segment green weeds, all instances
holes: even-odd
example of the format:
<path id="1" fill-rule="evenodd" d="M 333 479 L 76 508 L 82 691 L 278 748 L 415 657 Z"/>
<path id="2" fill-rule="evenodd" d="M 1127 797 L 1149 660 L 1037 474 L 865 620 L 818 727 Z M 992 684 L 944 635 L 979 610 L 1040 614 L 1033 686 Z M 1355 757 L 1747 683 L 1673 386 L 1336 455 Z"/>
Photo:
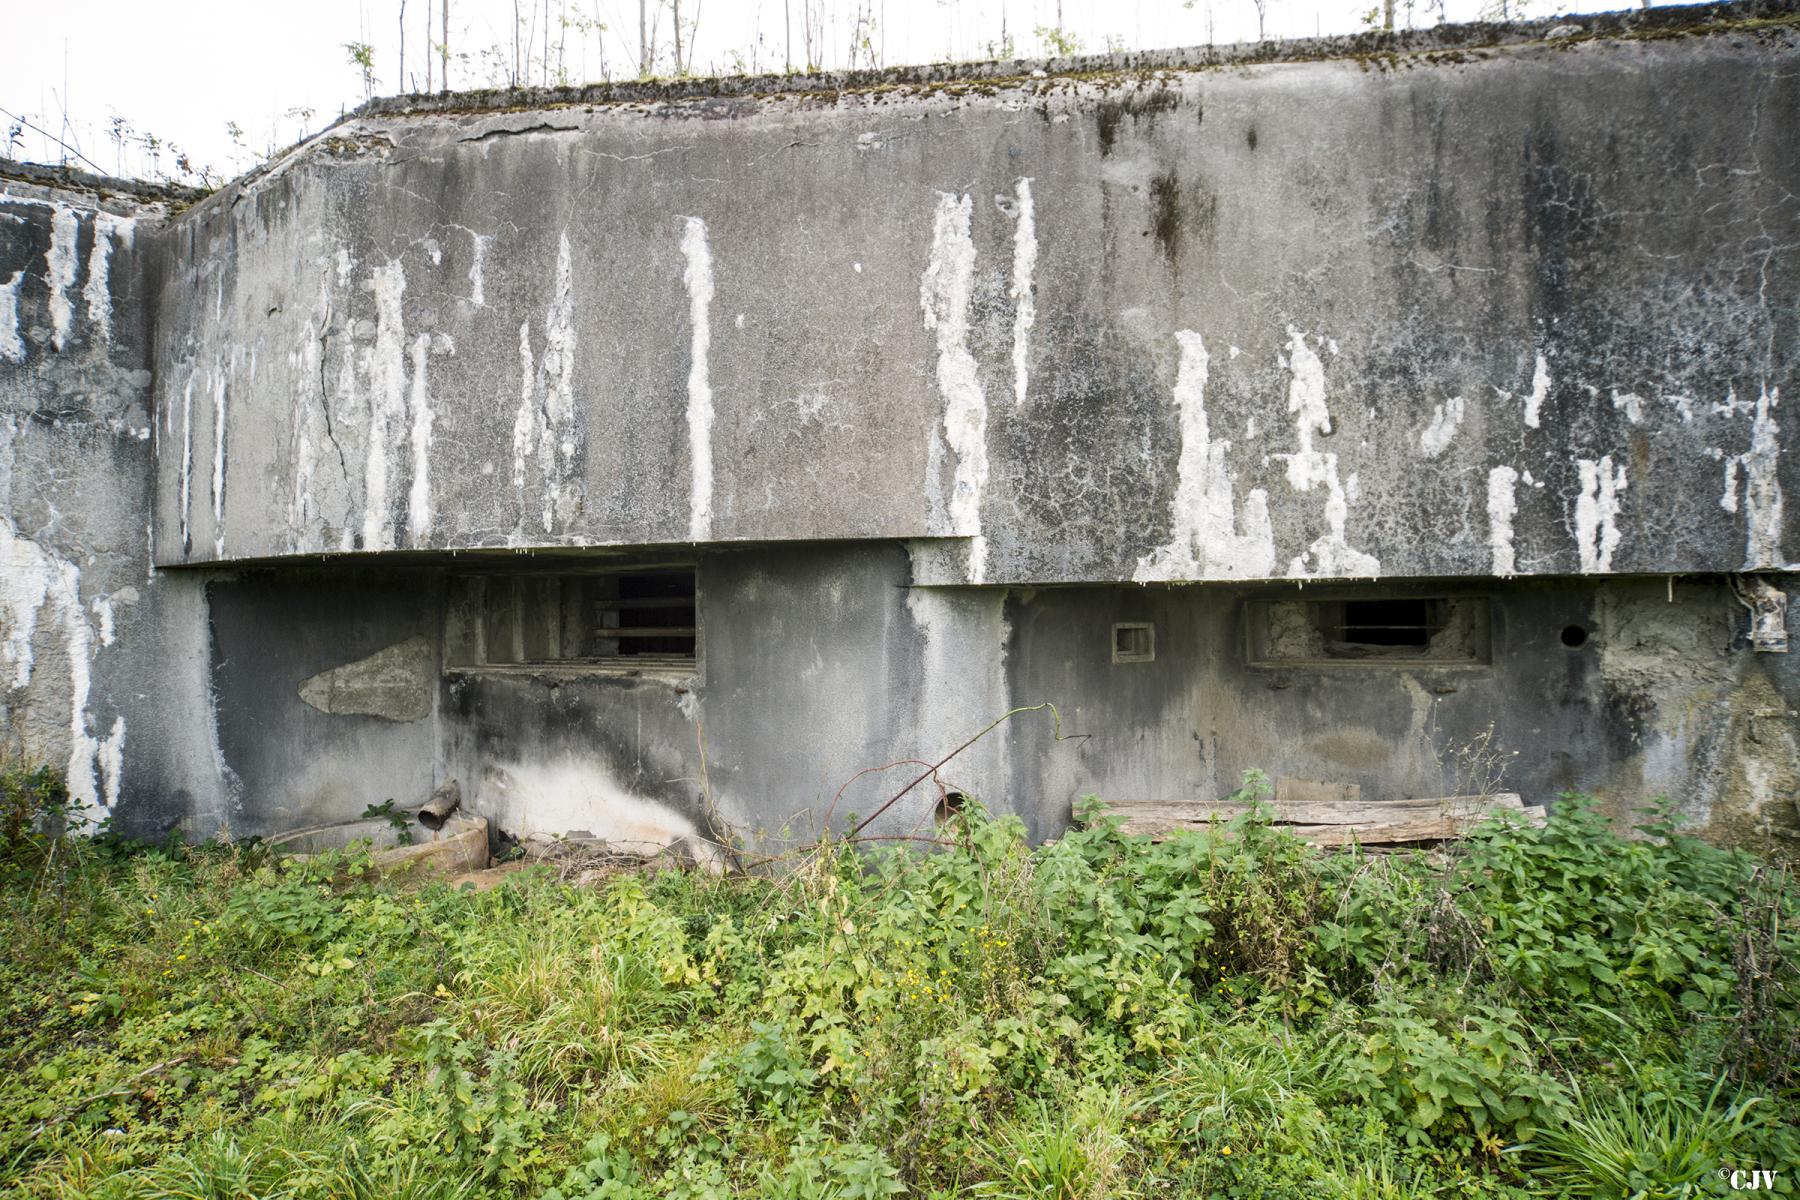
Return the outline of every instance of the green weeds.
<path id="1" fill-rule="evenodd" d="M 1795 892 L 1782 875 L 1682 836 L 1664 819 L 1622 840 L 1583 797 L 1568 797 L 1543 829 L 1496 822 L 1445 854 L 1322 854 L 1253 815 L 1161 843 L 1122 836 L 1104 821 L 1033 849 L 1016 820 L 965 809 L 932 852 L 823 847 L 778 877 L 624 874 L 582 889 L 527 870 L 486 894 L 380 880 L 362 850 L 285 863 L 234 846 L 137 850 L 55 836 L 55 777 L 16 773 L 3 879 L 9 923 L 0 953 L 0 1191 L 32 1197 L 523 1197 L 547 1200 L 1001 1198 L 1673 1196 L 1719 1192 L 1722 1171 L 1775 1170 L 1778 1193 L 1800 1163 L 1794 1047 L 1800 1004 Z"/>

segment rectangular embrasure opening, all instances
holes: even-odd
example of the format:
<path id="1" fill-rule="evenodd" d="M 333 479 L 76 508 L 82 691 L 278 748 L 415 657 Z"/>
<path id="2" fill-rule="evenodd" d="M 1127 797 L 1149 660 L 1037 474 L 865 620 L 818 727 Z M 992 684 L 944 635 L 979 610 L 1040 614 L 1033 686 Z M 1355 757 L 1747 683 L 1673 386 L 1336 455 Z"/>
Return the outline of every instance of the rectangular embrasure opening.
<path id="1" fill-rule="evenodd" d="M 597 669 L 691 671 L 697 667 L 699 631 L 696 571 L 691 564 L 660 564 L 634 568 L 613 568 L 562 574 L 497 573 L 451 579 L 445 661 L 452 667 L 585 666 Z"/>
<path id="2" fill-rule="evenodd" d="M 1491 660 L 1490 608 L 1486 597 L 1359 594 L 1315 599 L 1259 599 L 1248 602 L 1247 613 L 1249 659 L 1253 665 L 1332 664 L 1364 663 L 1394 665 L 1482 665 Z"/>

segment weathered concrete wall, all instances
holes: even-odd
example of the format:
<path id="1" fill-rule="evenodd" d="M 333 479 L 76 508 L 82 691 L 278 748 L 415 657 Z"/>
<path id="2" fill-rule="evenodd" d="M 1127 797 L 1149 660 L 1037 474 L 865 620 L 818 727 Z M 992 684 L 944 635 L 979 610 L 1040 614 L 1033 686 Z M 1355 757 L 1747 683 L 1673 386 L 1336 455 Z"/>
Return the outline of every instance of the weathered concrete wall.
<path id="1" fill-rule="evenodd" d="M 467 804 L 515 835 L 580 831 L 621 843 L 689 843 L 726 830 L 761 848 L 816 835 L 826 819 L 869 814 L 905 782 L 1011 709 L 1051 702 L 1060 709 L 1062 741 L 1050 712 L 1019 714 L 942 769 L 943 784 L 1023 816 L 1037 837 L 1058 835 L 1080 795 L 1120 799 L 1211 799 L 1232 790 L 1245 770 L 1358 783 L 1372 800 L 1500 788 L 1545 804 L 1567 789 L 1593 791 L 1623 812 L 1653 796 L 1669 796 L 1697 829 L 1771 853 L 1790 853 L 1799 831 L 1800 754 L 1791 707 L 1800 661 L 1749 650 L 1746 613 L 1723 580 L 1520 581 L 1416 586 L 1420 594 L 1486 597 L 1492 633 L 1488 662 L 1463 667 L 1355 662 L 1255 666 L 1247 649 L 1248 604 L 1298 595 L 1293 588 L 1084 586 L 1031 589 L 913 587 L 901 546 L 811 545 L 712 551 L 699 559 L 702 656 L 692 675 L 627 677 L 574 667 L 451 668 L 442 684 L 440 776 L 460 779 Z M 394 617 L 433 609 L 427 595 L 372 591 L 346 568 L 337 594 L 356 612 L 389 604 Z M 343 764 L 320 743 L 319 769 L 343 776 L 346 816 L 385 796 L 355 759 Z M 894 808 L 876 833 L 930 832 L 936 790 L 928 784 Z M 1112 625 L 1146 621 L 1157 629 L 1153 662 L 1113 662 Z M 1298 596 L 1327 599 L 1339 589 L 1311 584 Z M 1581 646 L 1563 644 L 1569 628 L 1582 630 Z M 860 770 L 898 764 L 852 781 Z"/>
<path id="2" fill-rule="evenodd" d="M 198 578 L 152 574 L 149 517 L 154 445 L 151 410 L 151 296 L 156 289 L 151 241 L 167 215 L 162 201 L 115 182 L 9 168 L 0 174 L 0 684 L 0 750 L 65 767 L 74 799 L 87 816 L 141 835 L 160 835 L 185 820 L 206 832 L 228 817 L 233 793 L 215 744 L 206 669 L 206 615 Z"/>
<path id="3" fill-rule="evenodd" d="M 398 807 L 416 807 L 435 786 L 441 589 L 436 575 L 392 571 L 353 579 L 309 570 L 215 578 L 205 588 L 210 627 L 210 657 L 220 750 L 247 801 L 232 825 L 240 833 L 262 835 L 360 817 L 367 806 L 393 799 Z"/>
<path id="4" fill-rule="evenodd" d="M 1794 391 L 1800 195 L 1800 32 L 1789 9 L 1686 36 L 1555 37 L 1541 24 L 1498 46 L 1238 66 L 1003 79 L 657 100 L 640 97 L 515 112 L 377 112 L 348 121 L 187 215 L 160 302 L 157 401 L 173 452 L 159 460 L 158 557 L 168 563 L 397 549 L 890 537 L 963 537 L 922 579 L 997 582 L 1594 574 L 1785 567 L 1794 537 L 1780 393 Z"/>
<path id="5" fill-rule="evenodd" d="M 1357 783 L 1371 799 L 1443 795 L 1500 787 L 1545 804 L 1566 790 L 1593 791 L 1622 810 L 1665 795 L 1696 825 L 1767 850 L 1789 854 L 1800 831 L 1800 769 L 1791 699 L 1800 691 L 1800 663 L 1748 650 L 1746 614 L 1722 580 L 1619 580 L 1492 583 L 1468 590 L 1490 600 L 1493 665 L 1440 667 L 1347 663 L 1258 667 L 1247 662 L 1244 600 L 1295 591 L 1228 589 L 1050 589 L 1009 600 L 1009 685 L 1013 703 L 1063 698 L 1065 724 L 1085 739 L 1053 746 L 1037 725 L 1021 727 L 1013 761 L 1038 765 L 1035 779 L 1013 778 L 1018 796 L 1040 798 L 1031 815 L 1040 834 L 1059 830 L 1070 795 L 1155 799 L 1223 795 L 1248 770 Z M 1111 663 L 1108 631 L 1114 621 L 1151 621 L 1157 625 L 1157 659 L 1149 663 Z M 1587 636 L 1579 647 L 1561 641 L 1571 626 Z"/>

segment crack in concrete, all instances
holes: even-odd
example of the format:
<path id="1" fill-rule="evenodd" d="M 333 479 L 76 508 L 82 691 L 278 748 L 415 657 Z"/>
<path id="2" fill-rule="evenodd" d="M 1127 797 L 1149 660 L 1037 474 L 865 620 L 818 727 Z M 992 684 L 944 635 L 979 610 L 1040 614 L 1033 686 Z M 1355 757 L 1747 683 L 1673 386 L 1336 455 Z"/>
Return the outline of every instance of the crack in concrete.
<path id="1" fill-rule="evenodd" d="M 346 496 L 348 496 L 350 481 L 346 455 L 336 435 L 329 402 L 327 379 L 327 345 L 331 332 L 332 308 L 328 305 L 317 336 L 320 347 L 318 360 L 319 402 L 325 425 L 325 431 L 337 454 L 346 486 Z M 345 521 L 350 519 L 347 505 Z"/>
<path id="2" fill-rule="evenodd" d="M 458 138 L 459 143 L 480 143 L 504 137 L 519 136 L 542 133 L 580 132 L 580 126 L 560 126 L 547 122 L 541 122 L 530 126 L 514 128 L 498 128 L 487 130 L 477 136 Z"/>

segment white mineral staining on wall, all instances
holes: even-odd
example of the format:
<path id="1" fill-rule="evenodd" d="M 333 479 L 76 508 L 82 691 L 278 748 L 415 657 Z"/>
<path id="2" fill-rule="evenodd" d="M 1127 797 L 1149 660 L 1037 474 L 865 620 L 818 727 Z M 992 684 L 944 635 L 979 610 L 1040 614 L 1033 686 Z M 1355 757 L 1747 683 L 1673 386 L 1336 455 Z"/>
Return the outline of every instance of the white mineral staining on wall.
<path id="1" fill-rule="evenodd" d="M 944 401 L 943 429 L 947 443 L 958 459 L 948 509 L 952 535 L 970 537 L 969 582 L 979 583 L 985 579 L 986 544 L 981 532 L 981 501 L 989 471 L 986 442 L 987 403 L 977 375 L 977 364 L 968 346 L 968 315 L 973 285 L 976 252 L 970 231 L 972 204 L 970 196 L 940 193 L 929 260 L 921 279 L 920 298 L 926 330 L 935 331 L 937 348 L 936 379 Z"/>
<path id="2" fill-rule="evenodd" d="M 1299 448 L 1296 453 L 1286 456 L 1288 481 L 1295 491 L 1307 491 L 1325 478 L 1326 456 L 1314 448 L 1314 437 L 1331 434 L 1332 426 L 1326 399 L 1326 387 L 1322 362 L 1307 344 L 1303 333 L 1290 325 L 1288 347 L 1290 376 L 1288 410 L 1295 415 L 1296 437 Z M 1335 454 L 1330 468 L 1335 472 Z"/>
<path id="3" fill-rule="evenodd" d="M 1356 490 L 1357 478 L 1353 472 L 1347 480 L 1340 480 L 1337 453 L 1316 450 L 1313 439 L 1333 432 L 1327 401 L 1323 364 L 1300 330 L 1290 325 L 1288 351 L 1290 378 L 1288 409 L 1295 415 L 1297 452 L 1286 456 L 1288 482 L 1295 491 L 1305 492 L 1323 484 L 1327 494 L 1324 510 L 1328 531 L 1313 542 L 1306 552 L 1290 560 L 1288 575 L 1299 577 L 1378 576 L 1381 570 L 1378 558 L 1349 546 L 1345 536 L 1350 495 Z"/>
<path id="4" fill-rule="evenodd" d="M 322 550 L 322 525 L 313 491 L 319 459 L 329 438 L 325 406 L 331 402 L 322 385 L 325 353 L 330 327 L 332 304 L 329 274 L 321 275 L 316 311 L 323 315 L 315 321 L 309 319 L 304 343 L 289 355 L 295 392 L 292 401 L 293 486 L 288 519 L 292 547 L 297 551 Z"/>
<path id="5" fill-rule="evenodd" d="M 691 472 L 689 540 L 699 542 L 712 537 L 713 495 L 713 454 L 711 440 L 714 412 L 709 373 L 710 337 L 710 307 L 714 294 L 712 264 L 706 223 L 699 218 L 687 217 L 680 246 L 686 262 L 682 278 L 688 294 L 691 343 L 687 389 L 687 415 Z"/>
<path id="6" fill-rule="evenodd" d="M 30 682 L 34 666 L 33 647 L 38 613 L 45 601 L 54 572 L 44 554 L 36 544 L 17 535 L 10 524 L 0 520 L 0 635 L 0 651 L 8 668 L 9 689 L 23 688 Z"/>
<path id="7" fill-rule="evenodd" d="M 49 307 L 52 323 L 52 345 L 58 352 L 62 350 L 72 331 L 74 307 L 70 292 L 73 287 L 78 266 L 77 247 L 79 224 L 77 214 L 65 206 L 57 205 L 52 220 L 52 242 L 45 256 L 47 277 L 50 290 Z"/>
<path id="8" fill-rule="evenodd" d="M 552 303 L 546 316 L 546 346 L 542 365 L 545 424 L 539 450 L 540 464 L 551 481 L 546 499 L 545 528 L 548 532 L 554 520 L 565 525 L 573 519 L 581 492 L 573 474 L 582 431 L 573 388 L 576 338 L 570 243 L 566 231 L 560 237 Z"/>
<path id="9" fill-rule="evenodd" d="M 1464 419 L 1466 406 L 1463 397 L 1457 396 L 1435 406 L 1432 420 L 1420 437 L 1420 449 L 1428 459 L 1438 457 L 1447 449 Z"/>
<path id="10" fill-rule="evenodd" d="M 0 658 L 5 659 L 6 709 L 30 705 L 31 697 L 24 692 L 32 683 L 37 664 L 37 650 L 42 639 L 55 637 L 53 648 L 67 660 L 69 753 L 66 776 L 71 796 L 83 816 L 96 819 L 117 802 L 125 733 L 125 719 L 118 717 L 103 740 L 90 732 L 88 707 L 96 636 L 80 598 L 80 569 L 19 533 L 10 521 L 0 518 L 0 628 L 6 632 L 0 642 Z M 111 644 L 111 619 L 103 616 L 100 643 Z"/>
<path id="11" fill-rule="evenodd" d="M 1611 570 L 1612 558 L 1621 538 L 1616 522 L 1621 505 L 1620 495 L 1627 489 L 1627 477 L 1623 464 L 1615 467 L 1610 456 L 1604 456 L 1597 462 L 1586 459 L 1576 460 L 1582 491 L 1576 502 L 1575 518 L 1580 567 L 1582 573 L 1605 573 Z"/>
<path id="12" fill-rule="evenodd" d="M 470 302 L 477 307 L 485 306 L 484 270 L 486 250 L 489 237 L 479 234 L 472 230 L 464 230 L 469 234 L 471 241 L 471 264 L 467 275 L 471 285 Z"/>
<path id="13" fill-rule="evenodd" d="M 116 635 L 116 615 L 112 597 L 104 596 L 95 596 L 89 606 L 96 619 L 100 644 L 103 648 L 113 645 Z M 120 590 L 119 597 L 120 603 L 135 604 L 138 599 L 138 590 L 130 586 Z"/>
<path id="14" fill-rule="evenodd" d="M 1180 349 L 1180 362 L 1172 399 L 1178 414 L 1181 444 L 1176 492 L 1171 507 L 1171 537 L 1167 545 L 1140 559 L 1133 578 L 1139 582 L 1177 580 L 1266 578 L 1274 572 L 1275 548 L 1264 489 L 1252 489 L 1246 498 L 1242 524 L 1238 523 L 1232 479 L 1227 464 L 1230 441 L 1212 441 L 1205 401 L 1210 359 L 1200 333 L 1184 330 L 1175 333 Z"/>
<path id="15" fill-rule="evenodd" d="M 402 261 L 396 260 L 375 269 L 372 276 L 377 312 L 375 343 L 368 360 L 369 387 L 363 532 L 364 550 L 383 550 L 396 548 L 395 518 L 390 493 L 391 460 L 406 424 L 406 383 L 403 302 L 406 281 Z"/>
<path id="16" fill-rule="evenodd" d="M 110 344 L 112 336 L 112 308 L 110 282 L 110 259 L 115 238 L 125 247 L 130 247 L 134 236 L 135 220 L 96 211 L 92 216 L 94 236 L 87 264 L 87 277 L 83 290 L 87 314 L 102 340 Z"/>
<path id="17" fill-rule="evenodd" d="M 534 362 L 530 321 L 521 324 L 519 338 L 521 377 L 520 396 L 513 429 L 513 484 L 520 503 L 520 524 L 510 539 L 516 545 L 526 540 L 524 526 L 530 506 L 530 485 L 534 474 L 540 490 L 538 514 L 542 532 L 549 533 L 573 519 L 580 494 L 575 468 L 583 435 L 573 387 L 576 339 L 570 243 L 566 231 L 560 237 L 551 301 L 546 311 L 543 355 Z"/>
<path id="18" fill-rule="evenodd" d="M 182 407 L 183 447 L 179 470 L 179 529 L 182 554 L 187 554 L 191 546 L 190 520 L 193 459 L 193 442 L 192 405 L 193 379 L 190 373 L 184 384 Z"/>
<path id="19" fill-rule="evenodd" d="M 1492 574 L 1499 576 L 1510 576 L 1517 572 L 1513 542 L 1515 517 L 1517 512 L 1515 491 L 1519 478 L 1518 472 L 1512 466 L 1499 466 L 1490 469 L 1487 486 L 1487 507 Z"/>
<path id="20" fill-rule="evenodd" d="M 430 479 L 430 449 L 435 415 L 430 403 L 427 379 L 427 360 L 431 345 L 431 335 L 421 334 L 415 338 L 411 351 L 412 373 L 409 396 L 412 473 L 408 499 L 408 537 L 414 545 L 423 545 L 430 535 L 432 523 Z"/>
<path id="21" fill-rule="evenodd" d="M 82 219 L 85 214 L 92 229 L 92 243 L 86 263 L 86 278 L 79 295 L 99 341 L 109 344 L 112 338 L 112 307 L 110 265 L 115 241 L 128 248 L 134 239 L 135 219 L 98 211 L 84 213 L 64 205 L 14 198 L 15 202 L 39 204 L 51 209 L 51 244 L 44 258 L 53 349 L 63 351 L 75 330 L 77 276 L 81 273 L 79 246 Z M 24 348 L 18 329 L 17 290 L 26 273 L 22 268 L 0 290 L 0 359 L 17 362 L 24 359 Z"/>
<path id="22" fill-rule="evenodd" d="M 339 532 L 339 549 L 346 552 L 355 550 L 355 501 L 348 456 L 344 448 L 344 431 L 354 429 L 362 408 L 360 400 L 361 392 L 357 363 L 358 357 L 351 337 L 345 336 L 344 350 L 339 356 L 339 367 L 336 385 L 322 402 L 329 410 L 330 426 L 336 430 L 340 441 L 334 449 L 340 460 L 346 483 L 344 517 Z M 347 320 L 341 330 L 346 334 L 352 333 L 353 328 Z"/>
<path id="23" fill-rule="evenodd" d="M 215 363 L 213 387 L 214 393 L 214 450 L 211 475 L 211 495 L 216 557 L 223 557 L 227 416 L 227 381 L 222 365 Z"/>
<path id="24" fill-rule="evenodd" d="M 1530 392 L 1525 399 L 1523 417 L 1525 425 L 1530 428 L 1540 428 L 1540 423 L 1542 406 L 1548 395 L 1552 382 L 1545 356 L 1540 353 L 1536 355 L 1535 366 Z"/>
<path id="25" fill-rule="evenodd" d="M 1745 452 L 1725 459 L 1725 486 L 1720 502 L 1725 511 L 1736 513 L 1740 510 L 1740 475 L 1747 530 L 1744 570 L 1787 566 L 1781 547 L 1783 499 L 1778 472 L 1780 456 L 1779 427 L 1773 416 L 1779 404 L 1779 390 L 1764 386 L 1755 404 L 1750 446 Z M 1715 411 L 1735 412 L 1741 406 L 1733 394 L 1724 406 L 1715 406 Z"/>
<path id="26" fill-rule="evenodd" d="M 534 391 L 534 377 L 535 363 L 530 330 L 530 322 L 521 322 L 519 333 L 519 348 L 521 375 L 520 396 L 513 429 L 513 483 L 521 508 L 521 529 L 526 498 L 528 467 L 537 438 L 536 429 L 538 415 Z"/>
<path id="27" fill-rule="evenodd" d="M 1030 178 L 1019 178 L 1015 192 L 1016 222 L 1014 236 L 1014 261 L 1010 294 L 1015 306 L 1012 354 L 1016 405 L 1023 405 L 1028 392 L 1028 352 L 1030 331 L 1035 322 L 1034 272 L 1038 254 L 1034 206 Z"/>
<path id="28" fill-rule="evenodd" d="M 1642 422 L 1644 402 L 1643 398 L 1633 393 L 1621 393 L 1615 389 L 1611 394 L 1611 401 L 1614 409 L 1624 413 L 1628 422 L 1635 425 Z"/>
<path id="29" fill-rule="evenodd" d="M 0 285 L 0 360 L 15 363 L 22 362 L 25 357 L 25 345 L 20 333 L 18 308 L 19 288 L 25 276 L 24 269 L 14 272 L 10 279 Z"/>

